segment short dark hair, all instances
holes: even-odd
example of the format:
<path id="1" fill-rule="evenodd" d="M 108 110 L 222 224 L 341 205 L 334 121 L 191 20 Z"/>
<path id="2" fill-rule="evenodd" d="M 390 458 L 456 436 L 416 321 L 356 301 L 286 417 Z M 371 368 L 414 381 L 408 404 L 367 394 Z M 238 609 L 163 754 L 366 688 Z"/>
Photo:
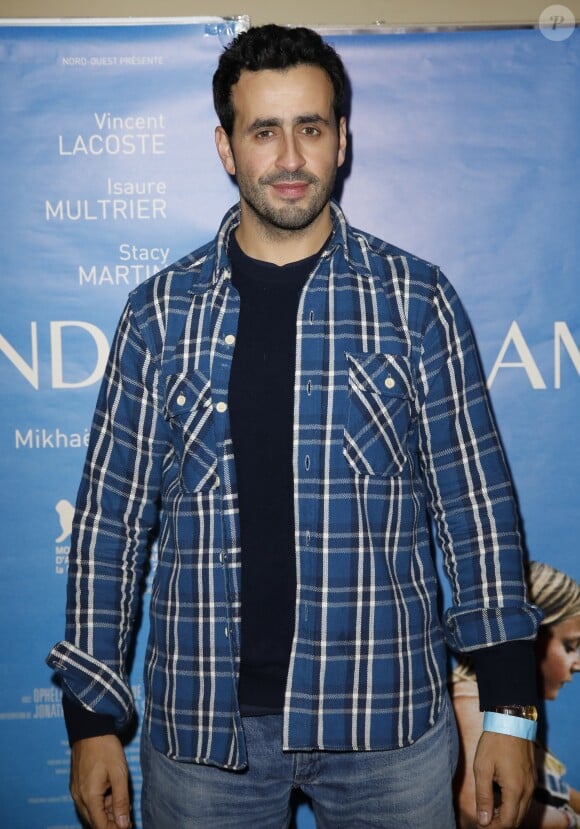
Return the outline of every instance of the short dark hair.
<path id="1" fill-rule="evenodd" d="M 333 47 L 326 43 L 318 33 L 305 27 L 285 27 L 274 24 L 253 27 L 237 36 L 221 55 L 213 80 L 213 90 L 214 106 L 220 122 L 228 136 L 232 135 L 235 115 L 231 98 L 232 87 L 237 83 L 243 70 L 255 72 L 262 70 L 283 70 L 301 65 L 311 65 L 319 67 L 326 72 L 333 86 L 333 108 L 337 126 L 345 106 L 346 73 L 341 59 Z"/>

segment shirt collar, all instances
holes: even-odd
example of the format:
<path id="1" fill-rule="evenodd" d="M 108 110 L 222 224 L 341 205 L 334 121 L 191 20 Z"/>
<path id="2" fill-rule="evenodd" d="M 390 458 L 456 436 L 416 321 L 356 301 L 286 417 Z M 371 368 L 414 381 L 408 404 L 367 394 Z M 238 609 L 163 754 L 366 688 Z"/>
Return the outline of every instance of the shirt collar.
<path id="1" fill-rule="evenodd" d="M 231 266 L 228 254 L 230 235 L 240 223 L 240 207 L 239 202 L 230 208 L 223 218 L 215 239 L 215 255 L 207 258 L 203 264 L 194 292 L 216 287 L 225 279 L 231 279 Z M 341 249 L 347 265 L 359 271 L 368 269 L 360 255 L 359 245 L 352 245 L 351 233 L 344 214 L 337 201 L 331 200 L 330 204 L 333 229 L 326 245 L 321 254 L 322 258 L 329 258 L 337 249 Z"/>

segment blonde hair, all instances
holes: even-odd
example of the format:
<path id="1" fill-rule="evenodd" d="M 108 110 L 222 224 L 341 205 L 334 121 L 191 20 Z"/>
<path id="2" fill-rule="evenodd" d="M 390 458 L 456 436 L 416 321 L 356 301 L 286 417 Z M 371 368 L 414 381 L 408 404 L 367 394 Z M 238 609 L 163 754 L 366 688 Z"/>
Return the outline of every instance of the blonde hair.
<path id="1" fill-rule="evenodd" d="M 527 577 L 529 598 L 531 602 L 539 607 L 545 615 L 540 625 L 547 626 L 561 622 L 566 619 L 580 614 L 580 584 L 568 575 L 545 563 L 533 561 L 529 563 Z"/>

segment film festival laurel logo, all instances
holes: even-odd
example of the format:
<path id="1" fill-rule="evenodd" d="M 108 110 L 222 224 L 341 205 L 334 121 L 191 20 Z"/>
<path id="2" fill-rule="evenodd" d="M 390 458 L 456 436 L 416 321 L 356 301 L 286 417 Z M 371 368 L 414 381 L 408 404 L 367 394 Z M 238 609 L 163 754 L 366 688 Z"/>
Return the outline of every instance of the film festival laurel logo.
<path id="1" fill-rule="evenodd" d="M 70 538 L 72 533 L 74 513 L 75 511 L 74 505 L 66 499 L 60 499 L 55 505 L 55 510 L 58 516 L 58 520 L 60 525 L 60 533 L 55 539 L 55 573 L 60 574 L 64 574 L 67 572 L 68 560 L 70 549 Z M 153 543 L 151 551 L 150 566 L 152 572 L 156 569 L 158 550 L 157 543 Z M 151 577 L 149 577 L 146 587 L 146 593 L 149 594 L 151 590 Z"/>
<path id="2" fill-rule="evenodd" d="M 55 540 L 55 573 L 60 574 L 65 573 L 68 561 L 68 557 L 70 549 L 70 537 L 72 532 L 72 528 L 74 512 L 74 507 L 67 499 L 60 499 L 55 506 L 55 511 L 57 512 L 60 525 L 60 533 Z"/>

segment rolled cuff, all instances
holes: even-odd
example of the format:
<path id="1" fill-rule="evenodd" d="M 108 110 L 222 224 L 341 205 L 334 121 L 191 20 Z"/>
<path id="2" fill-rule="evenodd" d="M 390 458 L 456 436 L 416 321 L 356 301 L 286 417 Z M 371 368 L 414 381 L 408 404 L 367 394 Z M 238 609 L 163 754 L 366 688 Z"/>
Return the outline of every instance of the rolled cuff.
<path id="1" fill-rule="evenodd" d="M 445 613 L 446 641 L 451 649 L 464 653 L 514 640 L 534 640 L 543 614 L 535 605 L 519 603 L 515 606 L 504 605 L 495 607 L 467 609 L 451 608 Z"/>
<path id="2" fill-rule="evenodd" d="M 102 714 L 113 718 L 116 729 L 121 729 L 129 723 L 135 712 L 134 703 L 129 684 L 104 663 L 77 648 L 68 641 L 60 641 L 50 652 L 46 660 L 47 664 L 56 672 L 66 693 L 77 701 L 85 708 L 97 714 Z"/>

